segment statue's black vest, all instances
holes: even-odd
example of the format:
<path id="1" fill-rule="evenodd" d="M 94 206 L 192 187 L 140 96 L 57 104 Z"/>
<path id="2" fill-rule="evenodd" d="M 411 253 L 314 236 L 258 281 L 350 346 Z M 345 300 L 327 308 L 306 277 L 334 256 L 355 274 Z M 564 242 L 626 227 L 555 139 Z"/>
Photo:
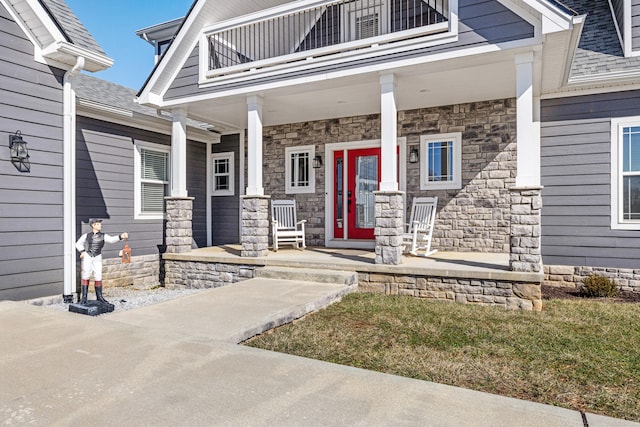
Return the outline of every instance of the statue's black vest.
<path id="1" fill-rule="evenodd" d="M 89 232 L 87 236 L 85 244 L 85 249 L 88 254 L 93 257 L 100 255 L 105 244 L 104 235 L 105 234 L 101 232 L 95 233 Z"/>

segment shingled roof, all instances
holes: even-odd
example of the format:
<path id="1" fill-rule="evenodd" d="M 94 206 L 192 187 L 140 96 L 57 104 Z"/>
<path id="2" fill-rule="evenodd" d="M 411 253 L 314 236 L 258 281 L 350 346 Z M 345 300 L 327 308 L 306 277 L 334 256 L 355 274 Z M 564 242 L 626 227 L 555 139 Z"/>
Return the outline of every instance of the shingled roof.
<path id="1" fill-rule="evenodd" d="M 576 53 L 569 80 L 578 80 L 601 75 L 636 70 L 640 70 L 640 57 L 625 57 L 617 32 L 611 10 L 607 1 L 601 0 L 597 1 L 591 0 L 562 0 L 564 4 L 581 15 L 587 15 L 582 34 Z"/>
<path id="2" fill-rule="evenodd" d="M 64 0 L 40 0 L 41 3 L 56 23 L 67 38 L 70 43 L 105 56 L 107 55 L 86 28 L 68 6 Z"/>

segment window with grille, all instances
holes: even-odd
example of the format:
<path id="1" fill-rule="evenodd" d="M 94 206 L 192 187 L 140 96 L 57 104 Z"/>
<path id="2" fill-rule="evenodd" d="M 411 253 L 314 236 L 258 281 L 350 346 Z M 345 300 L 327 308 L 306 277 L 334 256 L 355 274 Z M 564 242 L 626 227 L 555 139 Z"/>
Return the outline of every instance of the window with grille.
<path id="1" fill-rule="evenodd" d="M 215 196 L 225 196 L 234 195 L 234 152 L 226 152 L 222 153 L 216 153 L 212 155 L 213 174 L 213 181 L 212 194 Z"/>
<path id="2" fill-rule="evenodd" d="M 612 196 L 611 207 L 611 228 L 630 229 L 640 229 L 640 117 L 612 120 L 612 149 L 611 164 L 612 168 L 611 179 Z"/>
<path id="3" fill-rule="evenodd" d="M 356 16 L 356 38 L 358 40 L 376 36 L 379 35 L 379 15 L 376 13 L 368 15 L 362 16 Z"/>
<path id="4" fill-rule="evenodd" d="M 420 164 L 421 166 L 421 189 L 457 189 L 461 188 L 461 133 L 453 133 L 448 134 L 421 136 Z"/>
<path id="5" fill-rule="evenodd" d="M 147 219 L 157 219 L 163 217 L 165 208 L 165 198 L 168 194 L 169 189 L 170 177 L 169 147 L 156 144 L 137 142 L 135 146 L 135 202 L 136 218 Z"/>
<path id="6" fill-rule="evenodd" d="M 300 147 L 287 147 L 285 151 L 286 167 L 285 165 L 286 182 L 286 186 L 285 190 L 287 194 L 300 193 L 311 193 L 315 192 L 315 175 L 312 166 L 312 161 L 315 151 L 314 146 L 302 146 Z"/>

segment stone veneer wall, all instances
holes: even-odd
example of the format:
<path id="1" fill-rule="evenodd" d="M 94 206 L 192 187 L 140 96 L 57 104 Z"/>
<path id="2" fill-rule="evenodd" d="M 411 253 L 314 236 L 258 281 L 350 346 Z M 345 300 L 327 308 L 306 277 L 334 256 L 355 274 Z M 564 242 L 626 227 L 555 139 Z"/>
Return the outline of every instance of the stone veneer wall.
<path id="1" fill-rule="evenodd" d="M 410 215 L 411 201 L 416 196 L 439 196 L 439 207 L 432 245 L 433 249 L 460 251 L 479 251 L 499 253 L 508 253 L 510 249 L 510 202 L 509 187 L 515 183 L 516 169 L 516 113 L 515 98 L 404 111 L 398 113 L 398 137 L 407 137 L 407 157 L 412 148 L 419 148 L 420 136 L 454 132 L 462 132 L 462 172 L 463 186 L 461 190 L 420 191 L 420 163 L 407 163 L 407 219 Z M 271 195 L 272 199 L 296 198 L 299 218 L 307 219 L 307 243 L 312 246 L 324 245 L 325 197 L 324 168 L 314 170 L 316 181 L 316 193 L 285 195 L 285 147 L 315 145 L 316 153 L 326 160 L 324 144 L 380 139 L 380 116 L 372 115 L 264 127 L 264 172 L 265 194 Z"/>
<path id="2" fill-rule="evenodd" d="M 213 288 L 227 285 L 255 277 L 255 266 L 191 261 L 185 261 L 165 260 L 165 281 L 167 288 Z"/>
<path id="3" fill-rule="evenodd" d="M 143 288 L 150 288 L 159 285 L 159 270 L 160 266 L 159 255 L 153 255 L 133 256 L 130 263 L 122 263 L 121 258 L 112 258 L 103 260 L 103 285 L 108 287 L 121 286 L 127 286 L 131 285 Z"/>
<path id="4" fill-rule="evenodd" d="M 612 279 L 621 291 L 640 292 L 640 269 L 607 268 L 603 267 L 569 266 L 553 265 L 544 265 L 544 284 L 547 285 L 561 287 L 578 288 L 588 276 L 595 274 Z"/>
<path id="5" fill-rule="evenodd" d="M 458 303 L 497 306 L 509 309 L 516 309 L 542 311 L 541 287 L 539 283 L 517 282 L 501 280 L 454 278 L 368 273 L 359 272 L 359 290 L 365 292 L 380 293 L 388 295 L 403 295 L 428 299 L 449 301 Z"/>

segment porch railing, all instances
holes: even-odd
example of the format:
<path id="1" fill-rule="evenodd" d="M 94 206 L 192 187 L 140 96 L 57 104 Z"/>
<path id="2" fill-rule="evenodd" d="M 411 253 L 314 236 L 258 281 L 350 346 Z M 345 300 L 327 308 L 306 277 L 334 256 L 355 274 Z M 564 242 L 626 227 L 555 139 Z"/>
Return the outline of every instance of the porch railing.
<path id="1" fill-rule="evenodd" d="M 208 77 L 236 72 L 344 52 L 355 51 L 366 47 L 395 42 L 447 31 L 449 18 L 449 0 L 348 0 L 314 1 L 308 0 L 289 3 L 273 11 L 266 17 L 247 17 L 247 21 L 237 20 L 206 33 L 209 54 Z"/>

